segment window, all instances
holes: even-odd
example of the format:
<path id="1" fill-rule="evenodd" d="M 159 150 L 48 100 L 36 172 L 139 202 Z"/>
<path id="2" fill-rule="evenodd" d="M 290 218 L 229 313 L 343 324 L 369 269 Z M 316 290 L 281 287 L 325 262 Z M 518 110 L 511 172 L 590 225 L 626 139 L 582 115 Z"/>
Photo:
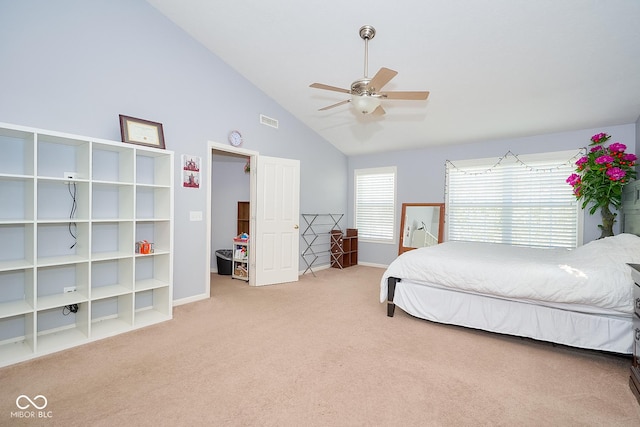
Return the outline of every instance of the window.
<path id="1" fill-rule="evenodd" d="M 582 153 L 572 151 L 518 156 L 508 153 L 502 158 L 447 162 L 447 198 L 446 205 L 448 240 L 480 241 L 537 247 L 576 247 L 581 241 L 581 228 L 582 211 L 566 179 L 575 169 L 574 163 Z"/>
<path id="2" fill-rule="evenodd" d="M 395 236 L 395 219 L 396 167 L 384 167 L 386 168 L 363 169 L 354 170 L 355 216 L 355 226 L 358 230 L 359 240 L 393 243 Z"/>

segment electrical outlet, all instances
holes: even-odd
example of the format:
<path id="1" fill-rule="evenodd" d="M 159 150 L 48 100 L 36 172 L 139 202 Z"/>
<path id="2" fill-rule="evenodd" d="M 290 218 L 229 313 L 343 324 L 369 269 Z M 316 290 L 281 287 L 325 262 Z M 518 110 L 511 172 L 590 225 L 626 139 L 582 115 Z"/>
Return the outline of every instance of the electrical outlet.
<path id="1" fill-rule="evenodd" d="M 68 287 L 64 287 L 63 289 L 63 292 L 66 293 L 76 292 L 77 289 L 76 286 L 72 286 Z"/>
<path id="2" fill-rule="evenodd" d="M 75 172 L 64 172 L 64 178 L 71 179 L 77 179 L 77 173 Z"/>

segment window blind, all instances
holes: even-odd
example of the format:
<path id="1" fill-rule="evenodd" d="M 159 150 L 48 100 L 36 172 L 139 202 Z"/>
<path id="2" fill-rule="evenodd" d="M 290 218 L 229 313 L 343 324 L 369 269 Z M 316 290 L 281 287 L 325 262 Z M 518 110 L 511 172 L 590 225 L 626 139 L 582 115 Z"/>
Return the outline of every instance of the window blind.
<path id="1" fill-rule="evenodd" d="M 355 226 L 358 230 L 359 239 L 364 240 L 394 243 L 395 231 L 395 212 L 396 168 L 391 166 L 386 168 L 360 169 L 355 170 L 354 184 L 355 202 Z"/>
<path id="2" fill-rule="evenodd" d="M 447 162 L 447 210 L 448 240 L 489 242 L 536 247 L 558 247 L 575 248 L 579 242 L 580 207 L 566 179 L 575 169 L 575 161 L 582 152 L 558 152 L 527 156 L 518 156 L 508 153 L 504 157 L 469 161 Z"/>

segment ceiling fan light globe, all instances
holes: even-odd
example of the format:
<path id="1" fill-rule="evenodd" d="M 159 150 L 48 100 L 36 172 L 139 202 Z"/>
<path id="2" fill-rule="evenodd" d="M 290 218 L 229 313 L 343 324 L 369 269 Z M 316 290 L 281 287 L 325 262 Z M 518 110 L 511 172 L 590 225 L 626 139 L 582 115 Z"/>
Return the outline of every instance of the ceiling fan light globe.
<path id="1" fill-rule="evenodd" d="M 363 114 L 369 114 L 373 112 L 381 103 L 380 98 L 365 94 L 360 95 L 352 95 L 352 103 L 357 111 Z"/>

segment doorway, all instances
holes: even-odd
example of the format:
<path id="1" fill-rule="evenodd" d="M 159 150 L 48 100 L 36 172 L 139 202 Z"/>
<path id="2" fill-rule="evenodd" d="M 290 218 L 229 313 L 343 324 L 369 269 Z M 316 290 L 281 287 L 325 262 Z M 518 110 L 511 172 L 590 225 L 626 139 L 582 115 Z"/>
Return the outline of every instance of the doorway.
<path id="1" fill-rule="evenodd" d="M 240 168 L 244 171 L 244 162 L 249 158 L 249 171 L 248 176 L 250 212 L 249 231 L 249 286 L 258 286 L 297 281 L 299 276 L 299 232 L 300 162 L 296 160 L 262 156 L 253 151 L 209 142 L 207 209 L 207 230 L 209 238 L 207 248 L 207 264 L 208 268 L 207 295 L 211 297 L 211 273 L 213 224 L 219 220 L 212 214 L 212 188 L 228 190 L 220 186 L 233 185 Z M 233 190 L 227 195 L 226 216 L 233 219 L 222 230 L 224 241 L 228 238 L 231 246 L 237 223 L 236 208 L 238 199 Z M 236 168 L 234 172 L 220 175 L 213 164 L 214 155 L 221 156 Z"/>
<path id="2" fill-rule="evenodd" d="M 250 236 L 255 226 L 255 175 L 251 170 L 251 165 L 255 164 L 258 153 L 253 151 L 221 144 L 209 142 L 208 156 L 207 233 L 208 237 L 207 254 L 208 281 L 206 290 L 207 296 L 211 297 L 211 282 L 212 266 L 215 266 L 217 261 L 215 251 L 221 249 L 232 249 L 237 224 L 237 201 L 249 201 L 250 209 L 249 222 L 248 227 Z M 250 238 L 249 243 L 249 265 L 255 264 L 255 257 L 254 242 Z M 255 279 L 254 275 L 249 274 L 249 285 L 253 284 Z"/>

